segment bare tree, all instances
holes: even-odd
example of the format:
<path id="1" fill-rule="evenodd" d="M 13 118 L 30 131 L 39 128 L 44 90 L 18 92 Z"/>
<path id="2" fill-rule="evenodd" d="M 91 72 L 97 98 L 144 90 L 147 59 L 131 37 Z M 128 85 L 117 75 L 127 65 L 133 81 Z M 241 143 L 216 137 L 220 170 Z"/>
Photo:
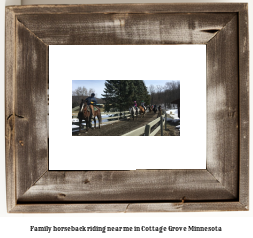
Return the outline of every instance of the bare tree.
<path id="1" fill-rule="evenodd" d="M 170 104 L 170 102 L 175 100 L 179 98 L 180 98 L 180 81 L 170 81 L 172 82 L 167 82 L 165 85 L 164 90 L 165 95 L 164 97 L 165 103 L 168 107 L 172 106 Z"/>
<path id="2" fill-rule="evenodd" d="M 88 92 L 88 95 L 92 95 L 90 94 L 95 93 L 95 90 L 91 88 L 90 88 Z"/>
<path id="3" fill-rule="evenodd" d="M 154 102 L 154 99 L 155 89 L 154 85 L 150 85 L 149 87 L 149 91 L 151 98 L 151 104 L 155 103 Z"/>
<path id="4" fill-rule="evenodd" d="M 88 92 L 87 93 L 87 88 L 83 86 L 84 87 L 79 87 L 73 91 L 72 90 L 72 95 L 75 96 L 86 96 Z"/>
<path id="5" fill-rule="evenodd" d="M 160 104 L 164 101 L 162 100 L 163 96 L 162 93 L 163 95 L 163 87 L 161 85 L 157 85 L 156 88 L 156 97 L 157 95 L 156 100 L 157 102 L 155 103 Z"/>
<path id="6" fill-rule="evenodd" d="M 165 108 L 167 108 L 171 106 L 170 103 L 175 100 L 180 98 L 180 81 L 169 81 L 171 82 L 166 82 L 166 84 L 164 86 L 160 85 L 156 85 L 156 87 L 155 88 L 152 84 L 149 88 L 149 90 L 151 97 L 151 103 L 154 104 L 164 104 Z"/>

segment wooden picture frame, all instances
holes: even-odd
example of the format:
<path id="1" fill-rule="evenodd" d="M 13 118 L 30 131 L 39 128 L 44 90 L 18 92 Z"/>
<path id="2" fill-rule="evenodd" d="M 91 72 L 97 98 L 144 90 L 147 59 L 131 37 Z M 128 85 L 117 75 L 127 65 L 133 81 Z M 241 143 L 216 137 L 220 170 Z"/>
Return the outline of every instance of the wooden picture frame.
<path id="1" fill-rule="evenodd" d="M 249 202 L 249 55 L 248 28 L 248 4 L 218 3 L 199 4 L 129 4 L 107 5 L 61 5 L 15 6 L 6 7 L 6 107 L 5 111 L 6 127 L 6 170 L 7 192 L 7 211 L 13 213 L 33 213 L 62 212 L 66 213 L 101 212 L 157 212 L 216 211 L 247 211 Z M 125 171 L 48 171 L 48 67 L 49 45 L 74 44 L 78 45 L 103 44 L 206 44 L 207 56 L 207 165 L 205 170 L 147 170 Z"/>

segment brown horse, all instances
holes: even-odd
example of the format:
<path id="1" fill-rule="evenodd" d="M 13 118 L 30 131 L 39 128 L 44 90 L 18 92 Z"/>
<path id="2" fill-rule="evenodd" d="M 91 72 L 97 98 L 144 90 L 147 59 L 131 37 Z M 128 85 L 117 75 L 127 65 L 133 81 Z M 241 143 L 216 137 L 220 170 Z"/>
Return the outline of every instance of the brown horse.
<path id="1" fill-rule="evenodd" d="M 93 116 L 95 117 L 91 118 L 90 122 L 93 118 L 94 122 L 94 129 L 96 129 L 96 116 L 98 118 L 99 124 L 99 130 L 100 128 L 100 122 L 102 122 L 100 108 L 99 107 L 95 107 L 98 109 L 95 111 L 94 110 L 94 115 Z"/>
<path id="2" fill-rule="evenodd" d="M 78 114 L 79 122 L 79 132 L 81 132 L 81 128 L 82 120 L 85 120 L 86 124 L 86 132 L 88 132 L 88 129 L 89 127 L 92 128 L 91 122 L 93 118 L 94 122 L 94 130 L 96 127 L 96 118 L 94 117 L 97 117 L 99 122 L 99 130 L 100 128 L 100 122 L 102 122 L 101 117 L 101 113 L 99 108 L 97 107 L 96 106 L 97 110 L 93 112 L 95 113 L 94 114 L 92 119 L 91 116 L 91 109 L 88 108 L 87 102 L 83 102 L 83 105 L 82 103 L 81 108 Z"/>
<path id="3" fill-rule="evenodd" d="M 158 113 L 157 118 L 161 116 L 162 116 L 162 110 L 160 105 L 158 108 Z"/>
<path id="4" fill-rule="evenodd" d="M 91 113 L 88 109 L 87 104 L 87 102 L 83 102 L 80 108 L 80 110 L 78 114 L 79 124 L 79 133 L 81 132 L 82 120 L 85 120 L 86 126 L 86 132 L 88 132 L 88 127 L 91 127 L 90 122 L 91 122 L 90 117 Z"/>
<path id="5" fill-rule="evenodd" d="M 150 104 L 149 108 L 149 112 L 152 112 L 152 106 Z"/>
<path id="6" fill-rule="evenodd" d="M 157 110 L 157 107 L 153 107 L 154 114 L 156 114 Z"/>
<path id="7" fill-rule="evenodd" d="M 143 115 L 144 118 L 145 115 L 145 109 L 141 106 L 139 106 L 140 111 L 140 115 Z"/>

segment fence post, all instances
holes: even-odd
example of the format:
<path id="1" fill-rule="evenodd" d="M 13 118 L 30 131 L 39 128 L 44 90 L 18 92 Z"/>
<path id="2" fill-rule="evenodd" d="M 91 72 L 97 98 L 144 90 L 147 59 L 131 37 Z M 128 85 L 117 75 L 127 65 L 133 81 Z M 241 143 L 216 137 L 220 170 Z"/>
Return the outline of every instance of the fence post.
<path id="1" fill-rule="evenodd" d="M 161 115 L 160 120 L 161 132 L 161 136 L 163 136 L 163 117 Z"/>
<path id="2" fill-rule="evenodd" d="M 150 136 L 150 128 L 151 130 L 150 125 L 146 125 L 145 128 L 145 136 Z"/>
<path id="3" fill-rule="evenodd" d="M 167 113 L 165 111 L 165 130 L 166 132 L 167 119 Z"/>

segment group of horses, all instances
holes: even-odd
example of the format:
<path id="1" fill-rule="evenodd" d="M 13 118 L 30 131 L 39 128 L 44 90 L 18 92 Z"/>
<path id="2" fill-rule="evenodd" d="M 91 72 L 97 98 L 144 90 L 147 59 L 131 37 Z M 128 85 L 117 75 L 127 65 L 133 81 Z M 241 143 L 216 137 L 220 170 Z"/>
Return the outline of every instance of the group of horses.
<path id="1" fill-rule="evenodd" d="M 152 105 L 148 106 L 150 107 L 150 111 L 154 111 L 155 115 L 156 114 L 158 110 L 158 114 L 157 117 L 161 116 L 162 114 L 162 110 L 160 105 L 159 107 Z"/>
<path id="2" fill-rule="evenodd" d="M 158 110 L 156 106 L 152 105 L 149 105 L 149 109 L 150 113 L 152 111 L 154 111 L 155 115 L 157 111 Z"/>
<path id="3" fill-rule="evenodd" d="M 144 108 L 141 106 L 140 106 L 136 108 L 134 106 L 130 108 L 129 109 L 131 116 L 133 119 L 134 121 L 134 117 L 138 118 L 138 115 L 142 115 L 140 116 L 144 117 L 147 109 L 148 107 L 150 113 L 151 112 L 153 111 L 156 114 L 158 110 L 158 115 L 157 117 L 162 114 L 162 112 L 161 108 L 157 109 L 157 107 L 155 107 L 152 105 L 148 105 L 148 106 Z"/>
<path id="4" fill-rule="evenodd" d="M 88 129 L 93 127 L 92 126 L 91 123 L 93 119 L 94 121 L 94 130 L 96 127 L 96 116 L 97 118 L 99 123 L 99 127 L 98 127 L 100 130 L 100 123 L 102 123 L 102 121 L 101 112 L 99 107 L 93 106 L 95 110 L 94 111 L 94 115 L 92 116 L 91 110 L 87 104 L 87 103 L 85 100 L 81 105 L 80 110 L 78 114 L 79 124 L 79 133 L 81 132 L 82 122 L 84 120 L 85 120 L 86 126 L 86 132 L 88 132 Z M 151 105 L 150 105 L 144 108 L 141 106 L 137 107 L 137 111 L 136 108 L 134 106 L 129 108 L 130 114 L 134 121 L 135 116 L 137 120 L 138 116 L 139 115 L 143 116 L 144 118 L 146 111 L 148 107 L 149 111 L 150 112 L 154 111 L 152 112 L 156 113 L 158 108 Z M 158 113 L 158 117 L 160 112 L 161 115 L 161 108 Z"/>

